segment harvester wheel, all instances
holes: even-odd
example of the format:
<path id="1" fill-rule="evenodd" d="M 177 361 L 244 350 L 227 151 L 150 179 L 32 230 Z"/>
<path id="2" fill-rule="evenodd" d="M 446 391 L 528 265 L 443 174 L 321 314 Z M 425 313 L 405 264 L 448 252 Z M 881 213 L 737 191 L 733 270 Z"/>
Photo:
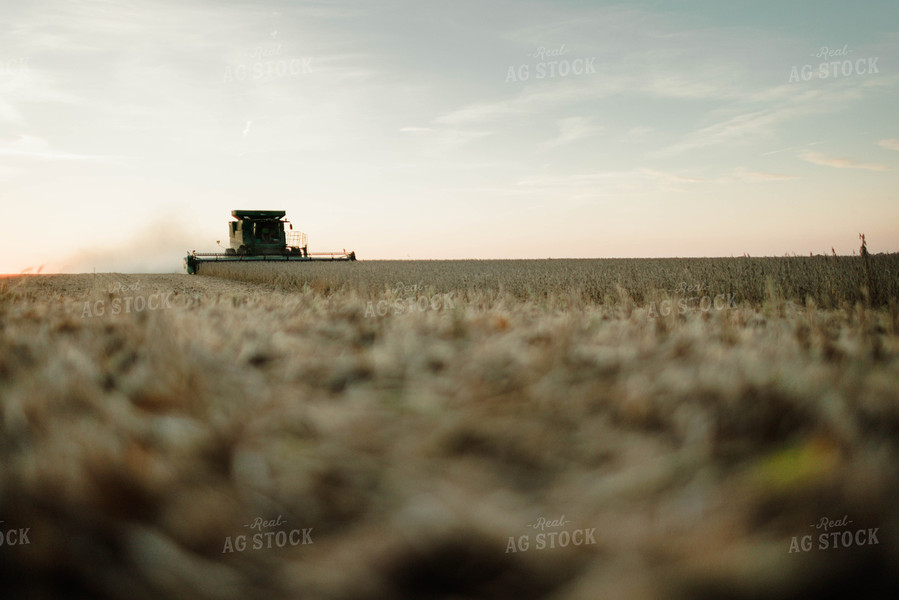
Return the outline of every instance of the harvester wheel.
<path id="1" fill-rule="evenodd" d="M 244 255 L 248 253 L 247 247 L 245 245 L 241 245 L 237 250 L 237 254 Z"/>
<path id="2" fill-rule="evenodd" d="M 236 255 L 236 252 L 234 248 L 230 248 L 230 247 L 225 250 L 225 254 L 228 255 Z"/>

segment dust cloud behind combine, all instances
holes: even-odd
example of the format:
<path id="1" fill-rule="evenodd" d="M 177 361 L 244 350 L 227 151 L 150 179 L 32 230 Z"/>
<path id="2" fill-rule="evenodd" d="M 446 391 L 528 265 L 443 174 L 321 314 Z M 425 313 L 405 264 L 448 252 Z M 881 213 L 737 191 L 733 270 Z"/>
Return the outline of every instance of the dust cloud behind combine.
<path id="1" fill-rule="evenodd" d="M 217 235 L 209 227 L 193 229 L 187 226 L 182 219 L 171 215 L 149 223 L 140 229 L 138 234 L 131 238 L 117 243 L 101 243 L 90 245 L 64 257 L 57 262 L 48 264 L 43 272 L 78 273 L 180 273 L 184 271 L 183 258 L 191 250 L 211 252 L 219 250 L 214 241 L 222 239 L 222 232 Z"/>

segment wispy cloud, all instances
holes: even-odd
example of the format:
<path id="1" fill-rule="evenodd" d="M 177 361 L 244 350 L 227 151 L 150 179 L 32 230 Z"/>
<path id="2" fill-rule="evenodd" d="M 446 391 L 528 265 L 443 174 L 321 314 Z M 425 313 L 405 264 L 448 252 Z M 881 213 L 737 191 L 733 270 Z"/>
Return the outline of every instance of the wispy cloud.
<path id="1" fill-rule="evenodd" d="M 123 164 L 123 158 L 114 156 L 84 154 L 61 151 L 55 149 L 45 140 L 36 136 L 24 135 L 19 135 L 17 139 L 11 142 L 0 142 L 0 156 L 4 156 L 40 160 L 87 161 L 111 164 Z"/>
<path id="2" fill-rule="evenodd" d="M 555 148 L 580 140 L 591 138 L 600 133 L 605 128 L 601 125 L 597 124 L 593 118 L 580 116 L 563 118 L 557 122 L 559 132 L 558 136 L 546 142 L 544 146 L 550 148 Z"/>
<path id="3" fill-rule="evenodd" d="M 416 137 L 426 155 L 430 156 L 441 155 L 451 151 L 492 134 L 492 132 L 484 130 L 464 129 L 456 127 L 403 127 L 398 131 Z"/>
<path id="4" fill-rule="evenodd" d="M 824 154 L 815 152 L 806 151 L 799 154 L 800 158 L 808 162 L 819 165 L 842 169 L 857 169 L 877 171 L 885 171 L 890 169 L 883 165 L 872 163 L 863 163 L 850 158 L 828 156 Z"/>
<path id="5" fill-rule="evenodd" d="M 737 183 L 759 183 L 783 181 L 797 179 L 792 175 L 751 170 L 744 167 L 737 167 L 722 175 L 711 177 L 704 177 L 682 171 L 668 170 L 644 167 L 620 171 L 608 171 L 574 174 L 566 176 L 538 176 L 525 178 L 516 184 L 521 188 L 550 188 L 567 189 L 576 188 L 582 191 L 589 189 L 596 191 L 607 190 L 618 190 L 641 191 L 653 190 L 682 192 L 691 186 L 709 184 L 723 185 Z"/>
<path id="6" fill-rule="evenodd" d="M 623 171 L 606 171 L 565 175 L 554 175 L 527 177 L 518 182 L 518 186 L 544 188 L 592 188 L 598 191 L 605 189 L 629 190 L 644 189 L 657 189 L 669 191 L 685 191 L 681 186 L 693 184 L 709 183 L 714 180 L 694 176 L 679 172 L 642 167 Z"/>
<path id="7" fill-rule="evenodd" d="M 757 182 L 761 183 L 766 182 L 783 181 L 796 179 L 795 176 L 778 173 L 774 173 L 750 170 L 743 167 L 738 167 L 733 170 L 732 176 L 724 178 L 723 182 L 734 181 L 753 183 Z"/>
<path id="8" fill-rule="evenodd" d="M 723 105 L 709 113 L 709 118 L 719 118 L 716 122 L 689 133 L 679 142 L 650 154 L 657 157 L 678 155 L 691 150 L 722 145 L 734 146 L 767 138 L 777 138 L 785 125 L 793 120 L 807 118 L 814 115 L 836 112 L 861 98 L 870 90 L 876 89 L 880 84 L 866 81 L 860 84 L 848 85 L 833 89 L 810 89 L 797 93 L 794 88 L 790 94 L 786 94 L 787 86 L 767 88 Z"/>
<path id="9" fill-rule="evenodd" d="M 885 139 L 878 142 L 878 145 L 884 148 L 892 150 L 899 150 L 899 139 L 893 138 L 889 139 Z"/>
<path id="10" fill-rule="evenodd" d="M 529 90 L 511 98 L 493 101 L 483 101 L 468 104 L 439 116 L 434 121 L 439 124 L 450 125 L 457 125 L 487 123 L 533 113 L 538 111 L 543 102 L 556 100 L 557 104 L 564 91 L 560 90 Z M 583 91 L 575 91 L 574 94 L 583 95 Z"/>
<path id="11" fill-rule="evenodd" d="M 810 142 L 810 143 L 797 146 L 792 146 L 778 149 L 761 153 L 760 156 L 767 156 L 799 149 L 802 148 L 806 148 L 821 144 L 820 140 L 819 142 Z"/>
<path id="12" fill-rule="evenodd" d="M 695 149 L 721 145 L 731 145 L 749 142 L 774 136 L 779 125 L 797 117 L 807 116 L 811 112 L 824 109 L 810 109 L 804 101 L 797 100 L 784 106 L 763 107 L 733 115 L 688 134 L 679 142 L 653 153 L 652 156 L 668 156 L 677 155 Z"/>
<path id="13" fill-rule="evenodd" d="M 636 126 L 627 131 L 626 137 L 634 141 L 643 141 L 650 138 L 651 134 L 655 132 L 654 128 L 646 126 Z"/>

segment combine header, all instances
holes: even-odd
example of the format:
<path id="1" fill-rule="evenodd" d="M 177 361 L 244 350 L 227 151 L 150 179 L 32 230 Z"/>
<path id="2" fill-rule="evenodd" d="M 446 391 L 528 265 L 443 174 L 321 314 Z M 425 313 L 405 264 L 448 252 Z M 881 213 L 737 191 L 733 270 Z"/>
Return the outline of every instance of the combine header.
<path id="1" fill-rule="evenodd" d="M 224 253 L 203 253 L 191 252 L 184 258 L 187 274 L 196 274 L 201 264 L 207 262 L 291 261 L 356 261 L 355 252 L 339 252 L 308 253 L 306 234 L 294 231 L 291 222 L 284 220 L 286 211 L 252 210 L 233 210 L 231 214 L 236 219 L 229 223 L 230 247 L 226 248 Z"/>

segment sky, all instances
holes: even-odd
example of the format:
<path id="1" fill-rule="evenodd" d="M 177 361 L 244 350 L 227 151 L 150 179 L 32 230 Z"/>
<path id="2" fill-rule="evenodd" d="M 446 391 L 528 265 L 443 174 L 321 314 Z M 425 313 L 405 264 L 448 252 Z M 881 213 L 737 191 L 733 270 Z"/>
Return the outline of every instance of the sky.
<path id="1" fill-rule="evenodd" d="M 296 228 L 308 233 L 310 251 L 354 250 L 360 259 L 416 259 L 808 255 L 857 251 L 864 232 L 871 252 L 899 252 L 899 4 L 893 0 L 853 2 L 588 1 L 350 0 L 344 1 L 0 0 L 0 201 L 5 223 L 0 241 L 0 272 L 181 272 L 186 251 L 220 251 L 232 209 L 284 209 Z"/>

